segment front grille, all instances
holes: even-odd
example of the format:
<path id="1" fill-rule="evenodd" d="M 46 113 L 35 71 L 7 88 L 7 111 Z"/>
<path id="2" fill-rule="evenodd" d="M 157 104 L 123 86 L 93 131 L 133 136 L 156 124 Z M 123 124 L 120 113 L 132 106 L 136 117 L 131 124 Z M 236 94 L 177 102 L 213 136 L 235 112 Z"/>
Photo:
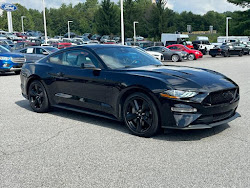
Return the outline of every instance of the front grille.
<path id="1" fill-rule="evenodd" d="M 24 58 L 12 58 L 12 61 L 15 63 L 23 63 L 27 60 Z"/>
<path id="2" fill-rule="evenodd" d="M 13 68 L 22 68 L 22 65 L 24 64 L 17 64 L 19 65 L 14 65 Z"/>
<path id="3" fill-rule="evenodd" d="M 227 119 L 231 117 L 235 114 L 235 110 L 230 110 L 230 111 L 218 114 L 208 115 L 204 116 L 206 115 L 204 115 L 199 118 L 194 122 L 191 124 L 208 124 L 220 121 Z"/>
<path id="4" fill-rule="evenodd" d="M 239 97 L 239 90 L 237 88 L 233 88 L 235 89 L 224 90 L 210 93 L 203 101 L 202 103 L 206 106 L 217 105 L 225 103 L 229 103 L 238 99 Z"/>

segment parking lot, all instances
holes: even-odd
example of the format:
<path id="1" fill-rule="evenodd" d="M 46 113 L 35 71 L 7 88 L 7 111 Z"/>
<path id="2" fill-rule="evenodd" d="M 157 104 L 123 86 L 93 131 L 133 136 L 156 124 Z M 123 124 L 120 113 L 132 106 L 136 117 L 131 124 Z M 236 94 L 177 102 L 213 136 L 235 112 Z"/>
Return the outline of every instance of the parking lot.
<path id="1" fill-rule="evenodd" d="M 39 114 L 32 111 L 27 100 L 22 97 L 20 86 L 20 76 L 13 74 L 0 74 L 0 188 L 20 188 L 49 187 L 53 188 L 100 187 L 195 187 L 217 187 L 250 187 L 250 129 L 249 125 L 250 113 L 250 56 L 221 57 L 212 58 L 207 55 L 197 61 L 171 62 L 163 62 L 169 65 L 180 65 L 206 68 L 221 72 L 236 82 L 240 87 L 241 98 L 238 111 L 241 117 L 229 123 L 207 130 L 170 131 L 151 138 L 143 138 L 131 135 L 123 124 L 118 122 L 88 115 L 57 109 L 45 114 Z"/>

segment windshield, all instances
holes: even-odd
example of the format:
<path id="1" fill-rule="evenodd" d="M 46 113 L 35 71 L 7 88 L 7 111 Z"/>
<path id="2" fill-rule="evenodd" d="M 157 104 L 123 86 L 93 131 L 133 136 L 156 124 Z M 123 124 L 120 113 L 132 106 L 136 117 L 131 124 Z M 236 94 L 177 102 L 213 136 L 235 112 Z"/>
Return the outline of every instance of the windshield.
<path id="1" fill-rule="evenodd" d="M 84 41 L 89 41 L 90 39 L 88 37 L 84 36 L 82 37 Z"/>
<path id="2" fill-rule="evenodd" d="M 162 47 L 161 51 L 162 50 L 164 49 L 166 51 L 170 51 L 170 49 L 165 47 Z"/>
<path id="3" fill-rule="evenodd" d="M 189 50 L 191 49 L 186 46 L 184 46 L 185 49 Z"/>
<path id="4" fill-rule="evenodd" d="M 55 52 L 59 50 L 56 48 L 49 47 L 45 48 L 45 49 L 51 52 Z"/>
<path id="5" fill-rule="evenodd" d="M 9 40 L 5 42 L 9 43 L 7 44 L 15 44 L 11 41 Z"/>
<path id="6" fill-rule="evenodd" d="M 7 53 L 11 51 L 6 48 L 2 46 L 0 46 L 0 53 Z"/>
<path id="7" fill-rule="evenodd" d="M 104 62 L 110 69 L 133 68 L 152 65 L 161 65 L 163 64 L 152 56 L 137 49 L 128 47 L 114 47 L 112 48 L 105 48 L 97 49 L 96 52 Z"/>

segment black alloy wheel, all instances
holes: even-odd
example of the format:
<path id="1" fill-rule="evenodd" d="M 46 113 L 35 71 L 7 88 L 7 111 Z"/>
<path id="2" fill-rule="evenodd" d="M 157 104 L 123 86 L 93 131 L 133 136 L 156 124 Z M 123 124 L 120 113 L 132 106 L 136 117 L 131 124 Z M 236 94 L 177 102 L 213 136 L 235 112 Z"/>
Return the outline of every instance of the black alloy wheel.
<path id="1" fill-rule="evenodd" d="M 28 96 L 31 108 L 36 112 L 41 113 L 48 112 L 49 108 L 50 107 L 49 102 L 46 91 L 44 87 L 40 81 L 36 80 L 30 84 L 28 92 Z"/>
<path id="2" fill-rule="evenodd" d="M 142 93 L 136 93 L 131 95 L 126 99 L 126 100 L 123 107 L 123 114 L 124 120 L 127 126 L 132 133 L 133 134 L 139 136 L 146 137 L 150 137 L 154 135 L 158 132 L 160 126 L 159 125 L 159 121 L 157 109 L 153 101 L 146 95 Z"/>

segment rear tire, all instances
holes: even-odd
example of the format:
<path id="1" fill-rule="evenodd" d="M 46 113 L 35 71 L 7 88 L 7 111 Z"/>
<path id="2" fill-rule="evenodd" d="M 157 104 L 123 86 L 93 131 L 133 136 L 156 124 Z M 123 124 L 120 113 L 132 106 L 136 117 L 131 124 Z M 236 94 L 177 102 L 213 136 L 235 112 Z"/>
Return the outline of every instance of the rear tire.
<path id="1" fill-rule="evenodd" d="M 239 55 L 240 57 L 244 55 L 242 54 L 245 52 L 241 51 L 240 51 Z"/>
<path id="2" fill-rule="evenodd" d="M 16 75 L 19 75 L 21 71 L 20 70 L 18 71 L 14 71 Z"/>
<path id="3" fill-rule="evenodd" d="M 212 57 L 216 57 L 216 55 L 211 55 Z"/>
<path id="4" fill-rule="evenodd" d="M 176 62 L 180 61 L 180 59 L 179 55 L 175 54 L 174 53 L 171 57 L 172 62 Z"/>
<path id="5" fill-rule="evenodd" d="M 132 134 L 143 137 L 150 137 L 154 135 L 158 132 L 160 128 L 159 123 L 159 117 L 157 109 L 155 103 L 146 95 L 142 93 L 135 93 L 129 96 L 128 96 L 124 103 L 123 108 L 123 116 L 125 123 L 129 129 Z"/>
<path id="6" fill-rule="evenodd" d="M 45 88 L 41 82 L 37 80 L 34 80 L 30 85 L 28 91 L 28 97 L 30 104 L 31 107 L 35 112 L 40 113 L 44 113 L 49 111 L 50 106 L 46 90 L 45 89 Z"/>
<path id="7" fill-rule="evenodd" d="M 224 57 L 229 57 L 229 52 L 227 51 L 224 52 Z"/>

